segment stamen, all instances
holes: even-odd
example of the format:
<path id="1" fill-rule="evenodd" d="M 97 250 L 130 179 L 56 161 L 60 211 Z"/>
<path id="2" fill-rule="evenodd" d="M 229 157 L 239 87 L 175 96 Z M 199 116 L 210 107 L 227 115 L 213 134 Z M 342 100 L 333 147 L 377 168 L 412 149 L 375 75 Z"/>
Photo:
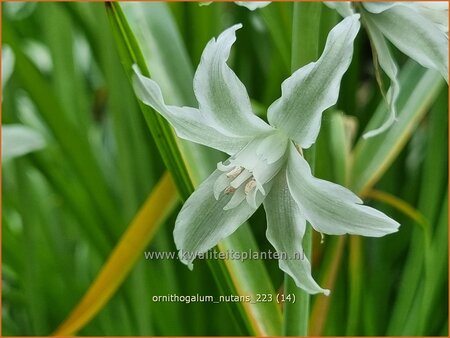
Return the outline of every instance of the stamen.
<path id="1" fill-rule="evenodd" d="M 213 191 L 215 199 L 218 200 L 221 194 L 229 185 L 231 180 L 225 175 L 227 174 L 221 174 L 216 180 L 213 187 Z"/>
<path id="2" fill-rule="evenodd" d="M 231 171 L 226 174 L 227 177 L 230 178 L 234 179 L 235 178 L 243 171 L 243 168 L 240 166 L 236 166 L 236 167 L 231 170 Z"/>
<path id="3" fill-rule="evenodd" d="M 246 196 L 243 190 L 244 190 L 242 187 L 238 189 L 233 194 L 227 205 L 224 206 L 223 210 L 229 210 L 234 208 L 241 204 L 242 201 L 244 201 Z"/>
<path id="4" fill-rule="evenodd" d="M 245 191 L 245 194 L 248 194 L 250 191 L 256 187 L 256 180 L 254 179 L 249 180 L 247 183 L 246 183 L 244 191 Z"/>
<path id="5" fill-rule="evenodd" d="M 228 194 L 233 193 L 236 191 L 236 188 L 232 187 L 233 186 L 229 186 L 224 190 L 224 194 Z"/>
<path id="6" fill-rule="evenodd" d="M 243 170 L 230 184 L 231 187 L 237 188 L 246 181 L 253 176 L 252 173 L 247 170 Z"/>
<path id="7" fill-rule="evenodd" d="M 301 156 L 303 156 L 303 151 L 301 147 L 297 144 L 295 142 L 295 147 Z"/>

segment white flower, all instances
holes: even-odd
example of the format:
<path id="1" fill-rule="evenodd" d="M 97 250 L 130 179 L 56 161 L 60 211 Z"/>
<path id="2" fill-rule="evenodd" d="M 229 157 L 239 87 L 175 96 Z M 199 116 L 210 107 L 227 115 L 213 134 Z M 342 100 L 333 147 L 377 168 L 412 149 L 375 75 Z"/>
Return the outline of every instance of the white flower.
<path id="1" fill-rule="evenodd" d="M 14 54 L 11 48 L 7 45 L 2 45 L 2 66 L 1 64 L 2 70 L 2 91 L 9 79 L 13 71 L 14 67 L 15 59 Z"/>
<path id="2" fill-rule="evenodd" d="M 366 28 L 375 51 L 379 65 L 390 79 L 391 85 L 387 93 L 386 98 L 389 108 L 389 118 L 377 129 L 366 133 L 364 137 L 370 137 L 380 134 L 392 125 L 396 118 L 396 103 L 400 90 L 400 86 L 397 77 L 398 69 L 395 61 L 391 54 L 386 39 L 396 46 L 399 50 L 425 67 L 437 70 L 448 83 L 448 2 L 433 2 L 361 2 L 358 6 L 348 2 L 325 2 L 326 5 L 337 10 L 343 17 L 353 15 L 355 7 L 359 6 L 362 21 Z"/>
<path id="3" fill-rule="evenodd" d="M 168 106 L 164 103 L 161 91 L 155 82 L 145 77 L 135 68 L 134 86 L 138 97 L 157 111 L 171 123 L 179 137 L 218 149 L 231 155 L 229 159 L 217 165 L 217 169 L 198 188 L 185 203 L 176 220 L 174 238 L 178 251 L 191 254 L 179 258 L 191 268 L 196 255 L 207 251 L 224 238 L 230 235 L 263 204 L 267 215 L 267 237 L 276 250 L 292 257 L 302 253 L 302 240 L 307 220 L 318 232 L 337 235 L 349 233 L 376 237 L 397 231 L 399 224 L 375 209 L 362 205 L 362 201 L 352 192 L 341 186 L 313 177 L 309 166 L 298 149 L 311 147 L 318 135 L 323 111 L 336 103 L 342 76 L 348 68 L 352 57 L 354 39 L 360 27 L 359 18 L 358 14 L 346 18 L 330 32 L 322 55 L 318 60 L 303 67 L 292 74 L 282 85 L 282 96 L 268 108 L 268 124 L 253 114 L 246 89 L 226 63 L 232 45 L 236 40 L 235 31 L 243 26 L 239 24 L 228 29 L 207 44 L 194 78 L 194 89 L 200 108 Z M 280 268 L 291 276 L 299 287 L 310 293 L 329 293 L 318 285 L 311 276 L 311 267 L 307 259 L 299 260 L 280 259 Z"/>
<path id="4" fill-rule="evenodd" d="M 253 11 L 257 9 L 266 7 L 267 6 L 272 2 L 268 1 L 252 1 L 246 2 L 236 1 L 234 3 L 240 6 L 245 7 L 250 10 Z M 210 2 L 202 2 L 198 4 L 201 6 L 208 6 L 213 3 L 212 1 Z"/>
<path id="5" fill-rule="evenodd" d="M 1 139 L 2 139 L 1 145 L 2 149 L 2 160 L 4 161 L 25 155 L 32 152 L 43 149 L 46 145 L 46 142 L 43 136 L 37 131 L 27 126 L 16 124 L 7 124 L 1 126 L 2 135 Z"/>
<path id="6" fill-rule="evenodd" d="M 253 11 L 257 9 L 266 7 L 267 6 L 272 2 L 268 1 L 252 1 L 246 2 L 236 1 L 235 3 L 240 6 L 246 7 L 248 9 Z"/>

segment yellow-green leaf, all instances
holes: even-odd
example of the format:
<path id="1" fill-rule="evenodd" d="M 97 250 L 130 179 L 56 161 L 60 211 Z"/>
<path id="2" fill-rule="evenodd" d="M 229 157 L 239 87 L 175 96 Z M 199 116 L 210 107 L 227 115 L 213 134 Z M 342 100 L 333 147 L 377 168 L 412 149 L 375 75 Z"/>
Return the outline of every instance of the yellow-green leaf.
<path id="1" fill-rule="evenodd" d="M 119 287 L 132 268 L 143 251 L 155 234 L 159 227 L 171 213 L 177 204 L 178 200 L 175 186 L 171 177 L 168 173 L 165 173 L 133 220 L 95 279 L 81 300 L 66 319 L 53 334 L 57 336 L 74 334 L 90 321 L 102 308 L 110 299 Z"/>

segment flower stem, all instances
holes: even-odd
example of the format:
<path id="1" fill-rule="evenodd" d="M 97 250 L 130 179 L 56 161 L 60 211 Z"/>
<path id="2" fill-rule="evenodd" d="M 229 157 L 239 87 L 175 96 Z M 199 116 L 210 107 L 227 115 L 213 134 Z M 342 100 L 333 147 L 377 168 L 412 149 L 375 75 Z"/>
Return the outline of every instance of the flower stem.
<path id="1" fill-rule="evenodd" d="M 320 32 L 320 20 L 322 8 L 322 3 L 306 2 L 294 2 L 293 7 L 293 19 L 291 69 L 292 73 L 300 67 L 308 63 L 317 59 L 318 55 Z M 308 329 L 310 302 L 310 298 L 309 294 L 298 288 L 292 279 L 285 273 L 284 282 L 284 291 L 285 295 L 294 295 L 295 302 L 286 302 L 284 305 L 284 317 L 283 334 L 287 336 L 308 336 Z M 303 240 L 303 246 L 306 257 L 310 258 L 312 250 L 312 232 L 309 223 L 306 228 Z M 310 164 L 313 171 L 314 169 L 315 150 L 313 146 L 309 151 L 305 152 L 305 157 Z"/>
<path id="2" fill-rule="evenodd" d="M 284 319 L 283 334 L 286 336 L 307 336 L 308 332 L 309 313 L 310 303 L 310 297 L 306 292 L 298 288 L 293 280 L 289 275 L 285 274 L 284 279 L 284 291 L 286 295 L 295 295 L 295 303 L 286 302 L 284 308 Z M 311 228 L 307 225 L 303 241 L 303 247 L 306 256 L 310 256 L 311 252 L 312 233 Z"/>

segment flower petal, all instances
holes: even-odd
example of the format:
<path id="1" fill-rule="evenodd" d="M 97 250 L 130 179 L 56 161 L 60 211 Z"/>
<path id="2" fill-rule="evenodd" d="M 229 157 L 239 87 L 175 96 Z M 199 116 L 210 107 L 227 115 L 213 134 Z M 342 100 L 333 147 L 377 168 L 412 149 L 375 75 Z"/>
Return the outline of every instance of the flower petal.
<path id="1" fill-rule="evenodd" d="M 392 8 L 396 6 L 405 6 L 418 12 L 434 23 L 438 25 L 441 30 L 448 33 L 448 2 L 422 1 L 418 1 L 416 2 L 366 2 L 362 3 L 366 11 L 374 14 L 378 14 Z"/>
<path id="2" fill-rule="evenodd" d="M 448 83 L 448 36 L 443 32 L 439 26 L 416 10 L 407 6 L 394 6 L 378 14 L 371 14 L 371 18 L 373 22 L 383 34 L 387 38 L 401 51 L 425 67 L 438 70 Z"/>
<path id="3" fill-rule="evenodd" d="M 221 132 L 217 129 L 217 123 L 197 109 L 188 107 L 181 107 L 169 106 L 165 104 L 160 88 L 156 82 L 142 75 L 135 65 L 134 69 L 135 75 L 133 79 L 134 89 L 137 96 L 146 104 L 150 106 L 168 120 L 175 130 L 176 134 L 181 138 L 217 149 L 230 154 L 235 154 L 251 141 L 252 137 L 239 137 Z"/>
<path id="4" fill-rule="evenodd" d="M 419 2 L 415 3 L 418 11 L 427 18 L 435 24 L 436 24 L 439 29 L 448 35 L 448 2 L 443 2 L 425 1 L 423 2 Z"/>
<path id="5" fill-rule="evenodd" d="M 311 267 L 310 263 L 304 254 L 302 246 L 302 240 L 304 235 L 306 222 L 300 211 L 298 206 L 292 197 L 287 184 L 285 170 L 281 170 L 274 179 L 272 189 L 264 201 L 264 207 L 266 212 L 267 222 L 267 229 L 266 236 L 278 253 L 280 258 L 279 263 L 280 269 L 290 275 L 294 280 L 297 286 L 302 289 L 311 294 L 320 293 L 329 294 L 329 290 L 321 288 L 314 280 L 311 274 Z"/>
<path id="6" fill-rule="evenodd" d="M 2 140 L 1 144 L 2 148 L 2 158 L 4 161 L 8 159 L 17 157 L 45 148 L 46 144 L 44 137 L 40 133 L 33 129 L 23 125 L 16 124 L 2 125 Z"/>
<path id="7" fill-rule="evenodd" d="M 353 49 L 353 42 L 360 28 L 359 13 L 346 18 L 332 29 L 328 36 L 325 48 L 321 56 L 316 62 L 308 64 L 295 72 L 282 83 L 282 96 L 270 106 L 268 112 L 268 118 L 271 125 L 281 130 L 290 138 L 294 140 L 303 148 L 308 148 L 314 143 L 319 132 L 323 111 L 336 103 L 338 97 L 341 78 L 348 68 L 352 59 Z"/>
<path id="8" fill-rule="evenodd" d="M 376 54 L 378 62 L 380 66 L 389 78 L 391 82 L 391 86 L 386 94 L 386 99 L 389 109 L 389 115 L 386 121 L 378 128 L 368 132 L 363 135 L 364 138 L 369 138 L 377 135 L 387 130 L 396 120 L 396 106 L 397 100 L 400 90 L 400 85 L 397 78 L 398 68 L 391 54 L 388 46 L 384 37 L 377 27 L 373 24 L 371 16 L 366 16 L 365 21 L 366 27 L 374 49 L 374 53 Z"/>
<path id="9" fill-rule="evenodd" d="M 412 3 L 404 2 L 369 2 L 365 3 L 362 3 L 364 9 L 371 13 L 376 14 L 378 14 L 392 8 L 392 7 L 399 6 L 408 6 Z"/>
<path id="10" fill-rule="evenodd" d="M 204 253 L 213 247 L 221 240 L 229 236 L 256 211 L 256 208 L 252 207 L 243 198 L 241 203 L 232 209 L 226 210 L 224 209 L 234 196 L 234 194 L 222 194 L 217 200 L 214 195 L 214 185 L 217 179 L 223 174 L 220 170 L 216 170 L 213 174 L 204 181 L 189 198 L 184 204 L 182 209 L 179 214 L 175 223 L 174 236 L 176 246 L 180 253 L 180 260 L 192 269 L 192 262 L 198 254 Z M 263 197 L 260 193 L 257 196 L 257 208 L 262 203 Z M 237 196 L 235 199 L 242 196 Z"/>
<path id="11" fill-rule="evenodd" d="M 358 197 L 349 190 L 336 184 L 313 177 L 309 166 L 305 159 L 297 152 L 294 146 L 291 146 L 289 159 L 287 169 L 287 179 L 289 188 L 303 215 L 317 231 L 328 234 L 336 235 L 347 234 L 345 233 L 374 237 L 378 237 L 398 231 L 399 224 L 395 221 L 379 211 L 370 207 L 358 204 L 362 202 Z"/>
<path id="12" fill-rule="evenodd" d="M 332 2 L 324 2 L 325 5 L 330 8 L 335 10 L 343 17 L 350 16 L 354 14 L 355 13 L 350 1 L 340 1 L 338 2 L 334 1 Z"/>
<path id="13" fill-rule="evenodd" d="M 229 28 L 219 35 L 217 39 L 213 39 L 208 43 L 203 52 L 200 63 L 195 74 L 194 81 L 194 91 L 198 101 L 200 111 L 211 120 L 214 120 L 221 131 L 231 135 L 242 136 L 254 136 L 271 130 L 273 129 L 261 119 L 253 114 L 249 98 L 245 87 L 235 74 L 226 63 L 230 53 L 231 47 L 236 40 L 235 31 L 243 26 L 240 23 Z"/>
<path id="14" fill-rule="evenodd" d="M 267 6 L 272 2 L 268 1 L 254 1 L 246 2 L 236 1 L 235 3 L 240 6 L 246 7 L 248 9 L 253 11 L 257 9 L 266 7 Z"/>
<path id="15" fill-rule="evenodd" d="M 15 59 L 14 54 L 11 48 L 7 45 L 3 45 L 2 48 L 2 89 L 4 88 L 12 73 L 14 68 L 14 63 Z"/>
<path id="16" fill-rule="evenodd" d="M 236 177 L 235 183 L 230 184 L 237 186 L 241 183 L 238 177 L 242 176 L 245 180 L 252 176 L 256 180 L 257 188 L 265 195 L 263 185 L 270 181 L 282 167 L 286 160 L 286 153 L 288 142 L 285 136 L 277 132 L 263 138 L 257 138 L 253 140 L 240 151 L 231 157 L 227 161 L 218 164 L 218 169 L 224 172 L 228 172 L 234 168 L 244 168 L 245 170 Z"/>

